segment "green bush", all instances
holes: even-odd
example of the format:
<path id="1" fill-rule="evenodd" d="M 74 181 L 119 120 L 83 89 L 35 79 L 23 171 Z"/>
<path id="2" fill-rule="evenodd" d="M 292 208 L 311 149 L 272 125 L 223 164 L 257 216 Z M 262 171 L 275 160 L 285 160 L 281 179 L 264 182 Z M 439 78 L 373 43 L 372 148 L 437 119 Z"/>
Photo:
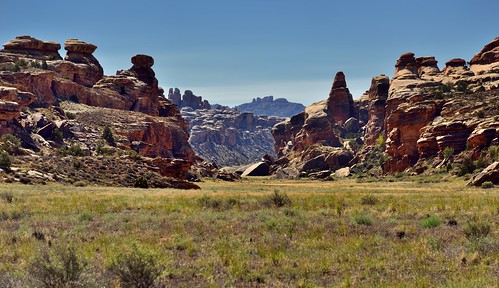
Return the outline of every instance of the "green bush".
<path id="1" fill-rule="evenodd" d="M 74 113 L 70 112 L 65 112 L 66 117 L 71 120 L 75 119 L 76 117 L 76 115 Z"/>
<path id="2" fill-rule="evenodd" d="M 286 193 L 279 192 L 278 190 L 274 190 L 274 193 L 269 196 L 265 197 L 262 202 L 263 205 L 270 208 L 271 207 L 278 207 L 278 208 L 286 206 L 290 206 L 292 202 L 290 198 L 288 197 Z"/>
<path id="3" fill-rule="evenodd" d="M 475 241 L 484 238 L 488 236 L 491 230 L 491 226 L 488 223 L 474 219 L 470 220 L 470 222 L 469 220 L 463 228 L 463 231 L 466 237 L 467 238 L 471 241 Z"/>
<path id="4" fill-rule="evenodd" d="M 102 136 L 110 146 L 116 146 L 115 139 L 111 129 L 109 128 L 111 127 L 106 126 L 103 131 L 103 135 Z"/>
<path id="5" fill-rule="evenodd" d="M 439 226 L 442 222 L 438 217 L 434 216 L 430 216 L 421 221 L 421 223 L 420 223 L 423 228 L 434 228 Z"/>
<path id="6" fill-rule="evenodd" d="M 74 144 L 70 147 L 66 146 L 61 147 L 57 150 L 60 155 L 65 156 L 71 155 L 72 156 L 84 156 L 84 153 L 80 146 L 78 144 Z"/>
<path id="7" fill-rule="evenodd" d="M 374 205 L 378 203 L 378 199 L 375 197 L 370 195 L 366 195 L 361 198 L 361 204 L 364 205 Z"/>
<path id="8" fill-rule="evenodd" d="M 454 153 L 454 149 L 451 147 L 446 147 L 443 152 L 443 155 L 444 159 L 450 159 L 450 157 L 452 157 Z"/>
<path id="9" fill-rule="evenodd" d="M 14 196 L 12 192 L 4 192 L 0 193 L 0 200 L 1 198 L 4 202 L 8 203 L 12 203 L 14 199 Z"/>
<path id="10" fill-rule="evenodd" d="M 10 156 L 7 152 L 3 151 L 1 151 L 0 154 L 0 167 L 5 168 L 9 168 L 11 165 L 11 161 Z"/>
<path id="11" fill-rule="evenodd" d="M 140 248 L 134 244 L 131 250 L 120 253 L 112 262 L 110 269 L 111 273 L 118 277 L 121 287 L 135 287 L 140 288 L 153 287 L 155 281 L 160 274 L 162 270 L 157 260 L 157 256 L 150 251 L 143 248 Z"/>
<path id="12" fill-rule="evenodd" d="M 382 134 L 380 134 L 376 140 L 376 146 L 379 148 L 384 148 L 385 146 L 385 142 Z"/>
<path id="13" fill-rule="evenodd" d="M 0 138 L 0 150 L 4 150 L 5 151 L 11 155 L 15 155 L 19 153 L 19 150 L 21 146 L 21 140 L 17 137 L 11 134 L 6 133 L 8 134 L 3 134 Z"/>
<path id="14" fill-rule="evenodd" d="M 362 214 L 358 214 L 353 217 L 354 221 L 359 225 L 364 225 L 368 226 L 372 225 L 374 221 L 372 219 L 370 216 Z"/>
<path id="15" fill-rule="evenodd" d="M 471 174 L 476 168 L 474 162 L 468 157 L 464 157 L 466 158 L 463 158 L 462 162 L 458 167 L 457 176 L 461 177 L 467 174 Z"/>
<path id="16" fill-rule="evenodd" d="M 71 246 L 65 247 L 57 247 L 55 251 L 50 251 L 46 248 L 40 251 L 31 264 L 31 274 L 35 281 L 44 287 L 85 287 L 81 280 L 83 274 L 86 266 L 86 262 L 78 256 L 75 248 Z"/>
<path id="17" fill-rule="evenodd" d="M 486 181 L 482 183 L 480 187 L 484 189 L 489 189 L 494 187 L 494 184 L 490 181 Z"/>
<path id="18" fill-rule="evenodd" d="M 46 70 L 48 70 L 48 65 L 46 61 L 47 60 L 43 60 L 41 65 L 41 69 Z"/>
<path id="19" fill-rule="evenodd" d="M 144 177 L 142 176 L 135 179 L 134 187 L 141 188 L 149 188 L 148 180 Z"/>

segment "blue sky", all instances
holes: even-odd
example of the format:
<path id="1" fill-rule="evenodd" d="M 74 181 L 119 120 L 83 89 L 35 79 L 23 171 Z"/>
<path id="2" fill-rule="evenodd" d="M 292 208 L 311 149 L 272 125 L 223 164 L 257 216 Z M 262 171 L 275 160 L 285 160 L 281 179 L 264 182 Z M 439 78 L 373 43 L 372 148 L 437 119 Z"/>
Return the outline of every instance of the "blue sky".
<path id="1" fill-rule="evenodd" d="M 163 88 L 175 87 L 192 90 L 211 102 L 233 106 L 249 101 L 253 98 L 271 95 L 307 104 L 327 98 L 335 72 L 344 71 L 351 93 L 357 98 L 369 87 L 371 77 L 381 74 L 393 75 L 395 62 L 400 54 L 411 50 L 418 56 L 436 56 L 441 69 L 446 61 L 458 57 L 468 60 L 486 44 L 499 34 L 499 1 L 438 0 L 426 1 L 388 0 L 384 1 L 268 0 L 237 1 L 233 0 L 119 1 L 3 1 L 0 40 L 4 43 L 18 35 L 28 34 L 40 39 L 57 41 L 62 44 L 66 38 L 78 38 L 99 46 L 94 54 L 103 66 L 106 75 L 114 75 L 117 70 L 129 68 L 131 56 L 140 53 L 151 55 L 155 60 L 154 70 Z"/>

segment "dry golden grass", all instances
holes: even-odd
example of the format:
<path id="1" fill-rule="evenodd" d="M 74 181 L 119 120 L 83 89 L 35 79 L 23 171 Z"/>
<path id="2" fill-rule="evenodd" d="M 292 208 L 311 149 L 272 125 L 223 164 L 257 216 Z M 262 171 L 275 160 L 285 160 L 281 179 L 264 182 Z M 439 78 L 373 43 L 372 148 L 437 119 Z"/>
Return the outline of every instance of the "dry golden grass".
<path id="1" fill-rule="evenodd" d="M 4 184 L 0 188 L 0 286 L 27 287 L 40 286 L 40 275 L 32 273 L 44 251 L 53 256 L 62 247 L 74 247 L 80 261 L 87 263 L 79 283 L 84 287 L 115 287 L 119 279 L 109 271 L 123 251 L 146 251 L 142 255 L 150 255 L 161 274 L 156 280 L 157 286 L 178 287 L 290 287 L 377 287 L 381 286 L 428 287 L 497 287 L 499 280 L 499 189 L 466 188 L 460 179 L 391 178 L 384 181 L 361 183 L 352 179 L 329 182 L 309 181 L 279 181 L 262 178 L 253 178 L 234 183 L 209 181 L 200 183 L 202 190 L 143 189 L 49 185 L 41 186 Z M 290 204 L 279 197 L 287 197 L 291 200 Z"/>

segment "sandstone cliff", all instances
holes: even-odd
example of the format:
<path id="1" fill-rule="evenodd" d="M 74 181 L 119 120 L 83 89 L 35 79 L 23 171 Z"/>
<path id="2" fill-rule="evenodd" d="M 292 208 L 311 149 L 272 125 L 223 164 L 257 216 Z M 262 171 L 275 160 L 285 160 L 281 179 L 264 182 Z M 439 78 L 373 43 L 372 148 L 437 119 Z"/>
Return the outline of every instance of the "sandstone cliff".
<path id="1" fill-rule="evenodd" d="M 138 54 L 131 58 L 132 66 L 128 69 L 119 71 L 113 76 L 105 76 L 98 60 L 92 55 L 97 48 L 95 45 L 76 39 L 69 39 L 63 44 L 67 53 L 63 60 L 59 53 L 60 44 L 52 42 L 39 40 L 29 36 L 19 36 L 5 44 L 0 54 L 0 134 L 12 133 L 22 140 L 24 158 L 19 164 L 28 163 L 30 157 L 37 158 L 36 152 L 56 158 L 61 157 L 61 151 L 69 147 L 78 147 L 83 150 L 85 155 L 97 157 L 103 151 L 102 136 L 104 128 L 110 129 L 117 136 L 117 142 L 107 150 L 114 151 L 109 157 L 116 157 L 116 153 L 137 155 L 134 159 L 138 161 L 151 172 L 163 177 L 186 179 L 195 154 L 188 142 L 187 124 L 180 114 L 178 108 L 165 98 L 153 71 L 154 59 L 147 55 Z M 165 184 L 170 180 L 164 178 Z"/>
<path id="2" fill-rule="evenodd" d="M 251 113 L 237 111 L 230 109 L 210 109 L 212 110 L 200 109 L 196 110 L 183 108 L 181 111 L 182 115 L 189 123 L 190 143 L 197 155 L 207 161 L 216 163 L 219 167 L 224 166 L 231 166 L 246 165 L 258 160 L 265 154 L 275 156 L 274 147 L 274 140 L 271 133 L 271 128 L 283 119 L 279 117 L 257 116 Z"/>
<path id="3" fill-rule="evenodd" d="M 291 169 L 296 169 L 304 175 L 324 170 L 320 175 L 324 176 L 343 166 L 349 166 L 353 172 L 375 174 L 399 172 L 403 171 L 417 173 L 445 170 L 458 174 L 469 173 L 485 163 L 497 160 L 496 148 L 499 143 L 499 108 L 496 104 L 499 100 L 499 38 L 496 38 L 475 55 L 468 66 L 466 60 L 458 58 L 448 60 L 441 71 L 434 56 L 417 57 L 411 52 L 402 54 L 396 62 L 394 75 L 391 80 L 385 75 L 374 77 L 368 91 L 355 102 L 348 91 L 344 74 L 337 73 L 328 99 L 313 104 L 300 113 L 276 125 L 272 130 L 279 159 L 273 169 L 279 175 L 300 175 Z M 355 154 L 354 157 L 344 157 L 342 161 L 331 162 L 331 154 Z"/>

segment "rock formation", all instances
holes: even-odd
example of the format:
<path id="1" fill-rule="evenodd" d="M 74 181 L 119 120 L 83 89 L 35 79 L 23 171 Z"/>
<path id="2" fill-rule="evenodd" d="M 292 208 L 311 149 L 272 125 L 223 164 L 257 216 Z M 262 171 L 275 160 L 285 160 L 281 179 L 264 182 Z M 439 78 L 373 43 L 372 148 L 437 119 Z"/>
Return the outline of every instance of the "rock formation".
<path id="1" fill-rule="evenodd" d="M 235 108 L 240 111 L 245 112 L 250 112 L 256 115 L 278 116 L 283 117 L 290 117 L 297 114 L 302 112 L 305 110 L 305 106 L 299 103 L 293 103 L 283 98 L 274 99 L 274 96 L 267 96 L 262 98 L 258 97 L 253 99 L 251 103 L 246 103 L 236 106 Z"/>
<path id="2" fill-rule="evenodd" d="M 305 175 L 313 175 L 308 170 L 334 169 L 344 166 L 351 166 L 351 173 L 362 173 L 368 171 L 374 175 L 404 171 L 420 173 L 432 167 L 441 167 L 450 161 L 456 161 L 458 167 L 464 161 L 471 161 L 487 157 L 487 147 L 499 144 L 499 123 L 497 117 L 499 110 L 495 102 L 499 101 L 499 49 L 499 38 L 496 38 L 473 57 L 468 68 L 466 60 L 457 58 L 447 61 L 444 69 L 440 71 L 437 60 L 433 56 L 417 57 L 411 52 L 402 54 L 396 62 L 394 77 L 390 80 L 387 76 L 381 75 L 373 78 L 370 89 L 358 100 L 352 102 L 342 73 L 337 73 L 329 98 L 307 107 L 304 112 L 276 125 L 272 131 L 276 144 L 276 151 L 281 158 L 275 163 L 282 163 L 270 168 L 278 175 L 295 175 L 299 172 Z M 350 155 L 332 165 L 328 158 L 339 159 L 332 156 L 347 152 L 356 153 L 354 158 Z M 454 154 L 452 160 L 443 160 L 445 152 Z M 362 137 L 350 138 L 360 133 Z M 289 171 L 297 168 L 297 172 Z"/>
<path id="3" fill-rule="evenodd" d="M 358 117 L 355 112 L 353 98 L 348 89 L 346 84 L 344 72 L 338 72 L 335 77 L 327 102 L 327 112 L 329 116 L 333 119 L 335 123 L 343 123 L 351 117 Z"/>
<path id="4" fill-rule="evenodd" d="M 203 100 L 201 96 L 195 96 L 191 90 L 185 90 L 184 94 L 181 98 L 180 91 L 178 88 L 170 88 L 169 91 L 168 98 L 171 102 L 179 107 L 179 109 L 186 107 L 192 108 L 193 110 L 200 109 L 211 109 L 211 106 L 207 100 Z"/>
<path id="5" fill-rule="evenodd" d="M 99 135 L 106 125 L 116 132 L 119 140 L 115 149 L 126 151 L 135 151 L 141 162 L 154 173 L 168 177 L 186 179 L 190 168 L 195 159 L 195 154 L 188 142 L 187 123 L 181 116 L 177 107 L 163 97 L 153 70 L 154 59 L 150 56 L 139 54 L 131 58 L 132 65 L 131 69 L 118 71 L 116 76 L 105 76 L 99 61 L 91 54 L 97 49 L 95 45 L 76 39 L 68 39 L 64 44 L 67 53 L 63 60 L 57 52 L 61 47 L 59 43 L 42 41 L 28 36 L 21 36 L 3 45 L 5 50 L 0 50 L 0 88 L 0 133 L 15 133 L 22 141 L 23 146 L 34 151 L 42 150 L 49 155 L 56 153 L 55 149 L 75 143 L 91 154 L 100 153 Z M 77 120 L 68 120 L 64 110 L 71 110 L 72 115 L 77 115 Z"/>
<path id="6" fill-rule="evenodd" d="M 4 44 L 3 44 L 5 52 L 17 54 L 38 59 L 55 60 L 63 60 L 58 51 L 61 47 L 61 44 L 51 41 L 43 41 L 30 36 L 24 35 L 23 36 L 19 36 L 12 40 Z"/>
<path id="7" fill-rule="evenodd" d="M 242 113 L 238 111 L 230 109 L 220 110 L 211 109 L 211 110 L 202 109 L 182 108 L 182 115 L 190 124 L 190 136 L 189 141 L 194 150 L 199 156 L 207 161 L 214 162 L 219 166 L 223 166 L 246 165 L 258 160 L 265 154 L 275 155 L 274 150 L 274 140 L 270 131 L 272 127 L 283 119 L 278 117 L 256 116 L 251 113 Z"/>

